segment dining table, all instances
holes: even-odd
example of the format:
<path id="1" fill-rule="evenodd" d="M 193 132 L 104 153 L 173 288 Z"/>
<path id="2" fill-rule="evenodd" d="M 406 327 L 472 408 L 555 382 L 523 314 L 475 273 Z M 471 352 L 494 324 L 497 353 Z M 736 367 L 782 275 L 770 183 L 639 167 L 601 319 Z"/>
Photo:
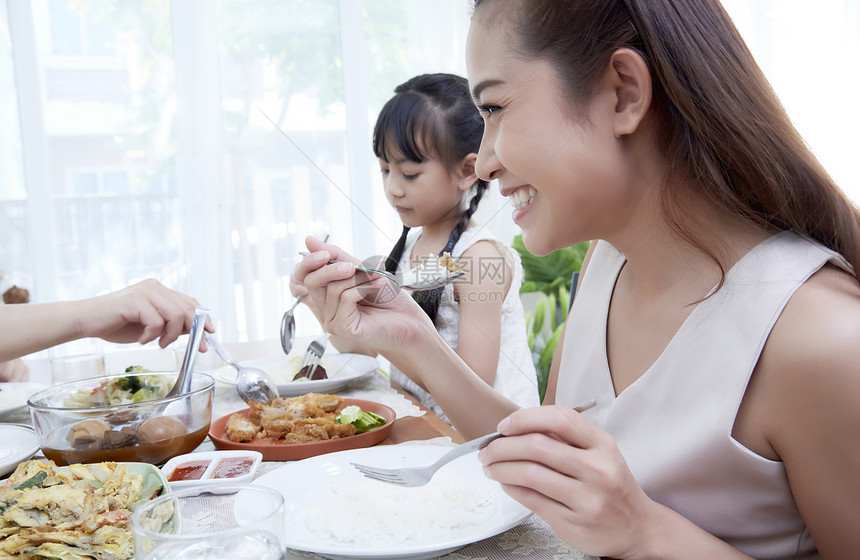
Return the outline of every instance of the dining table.
<path id="1" fill-rule="evenodd" d="M 388 362 L 380 358 L 380 367 L 335 393 L 345 398 L 369 400 L 391 407 L 397 415 L 389 435 L 377 445 L 427 445 L 451 447 L 464 442 L 464 438 L 450 425 L 418 402 L 407 392 L 389 379 L 385 371 Z M 571 547 L 556 535 L 552 528 L 538 516 L 533 514 L 520 524 L 493 536 L 467 545 L 454 552 L 437 557 L 444 560 L 589 560 L 593 558 Z M 283 355 L 278 340 L 225 343 L 237 362 Z M 238 395 L 234 385 L 218 381 L 215 388 L 212 415 L 213 420 L 247 407 Z M 28 408 L 22 407 L 0 416 L 0 423 L 31 424 Z M 256 479 L 284 466 L 290 462 L 263 460 L 255 474 Z M 287 549 L 284 560 L 306 559 L 321 560 L 326 558 L 312 552 Z M 205 372 L 223 364 L 218 364 L 207 357 L 196 369 Z M 211 451 L 216 449 L 214 442 L 208 436 L 195 451 Z M 136 360 L 134 351 L 125 351 L 122 361 Z M 110 363 L 109 357 L 106 353 L 106 363 Z M 303 347 L 300 339 L 296 345 Z"/>

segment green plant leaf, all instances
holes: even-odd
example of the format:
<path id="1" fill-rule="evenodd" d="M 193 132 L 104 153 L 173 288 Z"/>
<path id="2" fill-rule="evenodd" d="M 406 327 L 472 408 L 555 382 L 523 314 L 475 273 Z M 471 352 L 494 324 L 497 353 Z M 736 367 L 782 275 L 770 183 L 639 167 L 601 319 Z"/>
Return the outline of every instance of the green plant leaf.
<path id="1" fill-rule="evenodd" d="M 563 329 L 563 324 L 557 326 L 549 340 L 540 351 L 536 361 L 536 368 L 540 401 L 543 402 L 547 387 L 549 374 L 551 369 L 553 357 Z"/>
<path id="2" fill-rule="evenodd" d="M 566 321 L 570 305 L 570 290 L 560 286 L 558 290 L 559 305 L 561 314 L 560 323 L 562 323 Z"/>
<path id="3" fill-rule="evenodd" d="M 535 305 L 534 316 L 531 331 L 534 336 L 537 336 L 543 329 L 547 311 L 547 300 L 543 297 L 537 301 Z"/>
<path id="4" fill-rule="evenodd" d="M 569 292 L 572 273 L 581 269 L 582 261 L 590 244 L 586 242 L 554 251 L 544 257 L 539 257 L 529 252 L 523 243 L 521 234 L 514 238 L 512 245 L 520 256 L 524 272 L 524 280 L 519 293 L 540 292 L 548 294 L 556 292 L 558 287 L 564 285 Z"/>

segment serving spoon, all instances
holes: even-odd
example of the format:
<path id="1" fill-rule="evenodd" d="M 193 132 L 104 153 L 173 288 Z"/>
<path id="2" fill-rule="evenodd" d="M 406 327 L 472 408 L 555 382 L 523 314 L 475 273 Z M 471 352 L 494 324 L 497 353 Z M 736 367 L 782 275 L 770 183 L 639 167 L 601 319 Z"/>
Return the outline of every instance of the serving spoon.
<path id="1" fill-rule="evenodd" d="M 193 372 L 200 344 L 203 337 L 206 317 L 209 310 L 205 308 L 199 307 L 195 309 L 188 337 L 188 341 L 182 364 L 175 382 L 173 386 L 161 400 L 167 400 L 186 393 L 190 392 L 193 376 Z M 168 402 L 163 402 L 155 406 L 148 415 L 150 418 L 165 415 L 169 412 L 175 416 L 190 415 L 190 404 L 185 398 Z"/>
<path id="2" fill-rule="evenodd" d="M 276 384 L 268 374 L 260 369 L 247 366 L 240 366 L 232 357 L 228 350 L 220 344 L 214 337 L 207 332 L 205 336 L 208 345 L 212 347 L 221 359 L 237 370 L 236 386 L 239 396 L 249 405 L 253 402 L 268 404 L 279 397 L 279 392 Z"/>
<path id="3" fill-rule="evenodd" d="M 208 309 L 199 307 L 194 310 L 194 315 L 190 329 L 188 341 L 185 352 L 183 362 L 180 368 L 179 373 L 174 385 L 164 398 L 168 398 L 189 392 L 191 385 L 193 370 L 201 340 L 203 336 L 206 317 L 208 313 Z"/>

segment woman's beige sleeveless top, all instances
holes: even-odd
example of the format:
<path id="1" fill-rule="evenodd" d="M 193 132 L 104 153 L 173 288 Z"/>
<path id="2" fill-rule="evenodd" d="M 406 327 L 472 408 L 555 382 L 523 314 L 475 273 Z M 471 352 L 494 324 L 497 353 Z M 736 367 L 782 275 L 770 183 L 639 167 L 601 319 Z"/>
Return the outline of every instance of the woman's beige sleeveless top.
<path id="1" fill-rule="evenodd" d="M 793 232 L 783 232 L 769 238 L 744 256 L 728 273 L 724 287 L 696 307 L 652 366 L 616 398 L 610 375 L 606 349 L 607 316 L 612 292 L 625 257 L 608 243 L 599 241 L 582 281 L 568 321 L 557 392 L 556 403 L 570 406 L 594 397 L 598 405 L 584 415 L 589 421 L 613 435 L 638 482 L 652 499 L 667 506 L 748 555 L 758 559 L 819 558 L 816 548 L 794 503 L 783 463 L 763 458 L 739 444 L 731 435 L 734 421 L 749 380 L 770 331 L 794 291 L 828 261 L 850 270 L 844 259 L 824 247 Z"/>

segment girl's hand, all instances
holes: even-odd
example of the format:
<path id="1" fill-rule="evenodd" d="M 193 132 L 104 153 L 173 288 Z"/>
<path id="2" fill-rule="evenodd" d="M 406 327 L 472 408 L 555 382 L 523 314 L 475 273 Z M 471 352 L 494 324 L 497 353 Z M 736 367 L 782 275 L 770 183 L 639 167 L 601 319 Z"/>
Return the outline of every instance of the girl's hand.
<path id="1" fill-rule="evenodd" d="M 651 500 L 634 479 L 614 440 L 610 435 L 594 426 L 572 409 L 558 406 L 546 406 L 519 410 L 500 422 L 499 431 L 508 437 L 500 438 L 481 451 L 479 456 L 488 477 L 501 483 L 505 492 L 548 522 L 563 540 L 585 553 L 616 558 L 635 558 L 639 550 L 649 542 L 649 523 L 662 507 Z"/>
<path id="2" fill-rule="evenodd" d="M 154 279 L 148 279 L 119 291 L 72 303 L 81 310 L 76 314 L 81 337 L 97 337 L 111 342 L 124 343 L 139 342 L 143 345 L 158 338 L 160 347 L 164 348 L 183 334 L 189 333 L 195 310 L 199 305 L 196 299 L 166 287 Z M 209 332 L 215 332 L 211 319 L 207 317 L 204 329 Z M 204 341 L 201 345 L 201 351 L 206 350 Z"/>
<path id="3" fill-rule="evenodd" d="M 362 353 L 396 353 L 402 350 L 408 350 L 413 340 L 428 329 L 435 333 L 435 329 L 429 319 L 408 294 L 395 288 L 384 278 L 356 272 L 354 265 L 360 261 L 335 246 L 326 244 L 310 236 L 306 241 L 310 253 L 296 268 L 291 278 L 291 289 L 295 295 L 304 294 L 303 303 L 307 302 L 326 331 L 341 339 L 345 339 L 359 346 Z M 329 265 L 330 259 L 338 263 Z"/>

